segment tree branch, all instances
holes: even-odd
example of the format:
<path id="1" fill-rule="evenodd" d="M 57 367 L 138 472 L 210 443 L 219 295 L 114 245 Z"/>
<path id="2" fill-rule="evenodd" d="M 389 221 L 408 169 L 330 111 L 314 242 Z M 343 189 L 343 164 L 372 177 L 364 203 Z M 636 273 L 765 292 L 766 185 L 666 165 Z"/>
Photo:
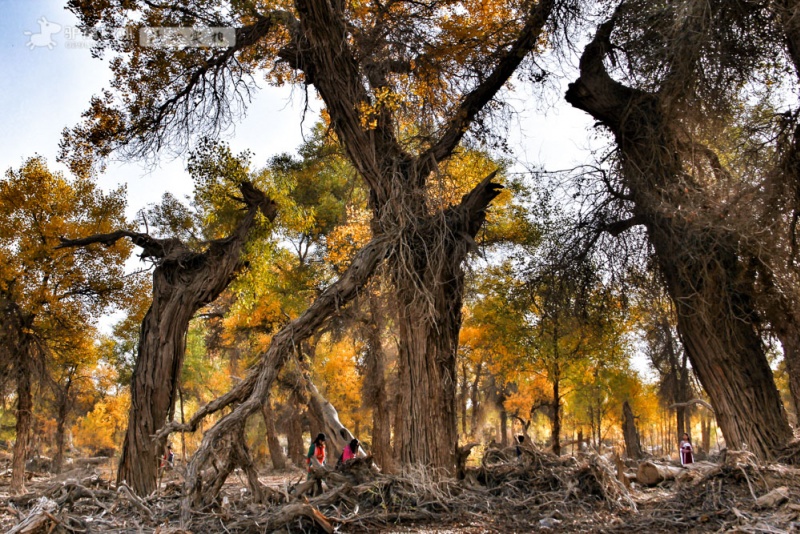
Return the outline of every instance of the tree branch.
<path id="1" fill-rule="evenodd" d="M 501 57 L 497 65 L 488 77 L 465 97 L 438 142 L 419 157 L 420 174 L 424 175 L 433 170 L 437 162 L 446 159 L 459 143 L 477 115 L 507 82 L 530 51 L 535 48 L 554 7 L 554 0 L 539 0 L 532 8 L 525 25 L 517 39 Z"/>

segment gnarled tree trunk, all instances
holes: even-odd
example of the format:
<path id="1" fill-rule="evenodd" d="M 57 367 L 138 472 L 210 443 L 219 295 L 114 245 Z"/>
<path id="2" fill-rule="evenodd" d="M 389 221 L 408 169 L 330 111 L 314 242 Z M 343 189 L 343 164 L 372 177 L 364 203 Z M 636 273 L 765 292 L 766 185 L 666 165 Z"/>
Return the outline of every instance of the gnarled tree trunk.
<path id="1" fill-rule="evenodd" d="M 747 278 L 735 237 L 724 230 L 693 224 L 692 218 L 678 208 L 689 194 L 703 194 L 683 169 L 678 143 L 658 95 L 630 88 L 611 79 L 602 61 L 611 48 L 610 37 L 615 22 L 613 18 L 598 29 L 594 39 L 585 49 L 580 62 L 581 77 L 569 87 L 566 98 L 572 105 L 589 113 L 612 131 L 620 151 L 623 179 L 634 202 L 634 223 L 644 224 L 678 315 L 678 329 L 692 366 L 710 398 L 728 446 L 732 448 L 747 447 L 761 458 L 771 458 L 774 452 L 791 438 L 791 431 L 757 329 L 758 318 L 752 302 L 752 281 Z"/>
<path id="2" fill-rule="evenodd" d="M 496 173 L 492 173 L 462 199 L 460 204 L 424 219 L 419 215 L 420 223 L 411 230 L 412 235 L 403 237 L 398 253 L 391 257 L 391 266 L 397 304 L 399 348 L 398 364 L 400 403 L 404 415 L 396 435 L 401 463 L 438 467 L 452 472 L 456 464 L 456 448 L 458 443 L 456 397 L 457 381 L 456 354 L 461 323 L 461 313 L 464 284 L 463 262 L 474 243 L 473 239 L 483 224 L 487 207 L 503 187 L 491 181 Z"/>
<path id="3" fill-rule="evenodd" d="M 119 465 L 117 480 L 126 483 L 139 495 L 148 495 L 156 489 L 159 460 L 165 444 L 165 438 L 153 439 L 158 430 L 164 426 L 172 415 L 177 395 L 189 322 L 198 309 L 214 300 L 231 282 L 240 266 L 240 257 L 249 232 L 259 211 L 272 220 L 276 215 L 275 204 L 246 181 L 239 186 L 248 210 L 229 237 L 210 242 L 206 251 L 202 253 L 193 252 L 177 239 L 154 239 L 148 235 L 125 231 L 62 242 L 62 247 L 84 246 L 94 243 L 110 244 L 126 236 L 144 249 L 142 256 L 156 258 L 156 268 L 153 273 L 153 301 L 142 323 L 136 360 L 131 381 L 131 405 L 128 424 Z"/>
<path id="4" fill-rule="evenodd" d="M 363 406 L 372 410 L 372 442 L 371 453 L 376 464 L 385 472 L 393 470 L 393 458 L 391 446 L 391 431 L 389 395 L 387 391 L 386 370 L 386 354 L 383 347 L 382 334 L 383 323 L 380 319 L 381 311 L 375 295 L 371 293 L 369 297 L 370 318 L 365 326 L 367 346 L 366 363 L 363 386 Z"/>

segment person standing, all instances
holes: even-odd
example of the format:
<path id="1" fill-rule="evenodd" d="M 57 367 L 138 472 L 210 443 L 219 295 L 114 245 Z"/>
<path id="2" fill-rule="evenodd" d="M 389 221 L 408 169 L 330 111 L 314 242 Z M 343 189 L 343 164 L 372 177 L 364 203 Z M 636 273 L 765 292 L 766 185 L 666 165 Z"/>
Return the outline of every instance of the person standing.
<path id="1" fill-rule="evenodd" d="M 690 440 L 688 433 L 684 433 L 680 442 L 680 450 L 679 448 L 680 455 L 681 465 L 686 466 L 694 462 L 693 457 L 693 447 Z"/>
<path id="2" fill-rule="evenodd" d="M 319 433 L 315 439 L 312 442 L 309 448 L 306 459 L 308 472 L 307 478 L 310 479 L 312 468 L 321 468 L 325 466 L 326 456 L 326 449 L 325 442 L 326 438 L 324 433 Z M 314 485 L 312 495 L 318 495 L 322 493 L 322 481 L 318 478 Z"/>
<path id="3" fill-rule="evenodd" d="M 310 446 L 307 454 L 306 461 L 309 473 L 312 468 L 324 467 L 326 459 L 326 449 L 325 444 L 326 438 L 324 433 L 319 433 Z"/>

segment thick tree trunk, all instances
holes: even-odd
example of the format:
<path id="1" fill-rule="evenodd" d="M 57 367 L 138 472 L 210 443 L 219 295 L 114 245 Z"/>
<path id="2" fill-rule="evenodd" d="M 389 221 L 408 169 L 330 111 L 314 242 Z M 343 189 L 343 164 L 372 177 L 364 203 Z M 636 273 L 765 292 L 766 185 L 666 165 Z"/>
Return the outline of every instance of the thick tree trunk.
<path id="1" fill-rule="evenodd" d="M 739 254 L 735 235 L 694 222 L 692 216 L 679 208 L 693 194 L 702 195 L 701 187 L 694 184 L 683 168 L 677 141 L 657 95 L 633 89 L 612 80 L 605 69 L 603 59 L 610 50 L 610 36 L 615 23 L 613 18 L 599 27 L 594 39 L 585 49 L 580 62 L 581 76 L 567 91 L 567 101 L 591 114 L 610 128 L 620 149 L 623 177 L 634 204 L 634 221 L 645 224 L 657 260 L 678 314 L 678 330 L 694 370 L 709 395 L 728 446 L 734 448 L 747 447 L 759 457 L 767 459 L 791 438 L 791 432 L 757 329 L 758 317 L 753 306 L 751 284 Z"/>
<path id="2" fill-rule="evenodd" d="M 461 319 L 461 296 L 463 273 L 457 273 L 449 280 L 436 277 L 431 273 L 422 274 L 428 287 L 437 288 L 435 311 L 427 314 L 425 303 L 417 301 L 419 294 L 411 280 L 398 282 L 399 318 L 399 388 L 403 415 L 396 440 L 399 446 L 401 463 L 406 464 L 431 466 L 453 472 L 456 463 L 455 452 L 458 440 L 456 425 L 456 384 L 457 380 L 455 358 Z"/>
<path id="3" fill-rule="evenodd" d="M 627 458 L 636 460 L 641 459 L 644 455 L 641 447 L 638 430 L 636 426 L 634 414 L 627 400 L 623 404 L 623 433 L 625 442 Z"/>
<path id="4" fill-rule="evenodd" d="M 654 486 L 666 480 L 673 480 L 685 471 L 682 468 L 645 461 L 639 464 L 636 477 L 637 482 L 645 486 Z"/>
<path id="5" fill-rule="evenodd" d="M 192 252 L 176 240 L 160 241 L 160 260 L 153 274 L 153 302 L 142 323 L 137 357 L 131 382 L 131 405 L 128 424 L 119 465 L 117 481 L 127 483 L 137 495 L 148 495 L 156 489 L 159 459 L 167 438 L 154 440 L 152 436 L 167 423 L 175 405 L 185 349 L 186 338 L 189 322 L 198 309 L 214 300 L 231 282 L 240 266 L 240 258 L 245 242 L 259 210 L 272 220 L 276 214 L 275 205 L 264 195 L 248 184 L 242 184 L 242 193 L 249 207 L 248 211 L 228 238 L 212 242 L 203 254 Z M 152 246 L 153 241 L 148 235 L 144 247 Z"/>
<path id="6" fill-rule="evenodd" d="M 397 437 L 401 463 L 431 466 L 452 473 L 456 465 L 457 429 L 456 387 L 457 383 L 456 354 L 462 317 L 461 312 L 464 284 L 463 262 L 474 242 L 473 238 L 484 223 L 487 206 L 499 193 L 503 186 L 492 182 L 494 172 L 463 197 L 461 204 L 429 217 L 423 217 L 424 207 L 415 207 L 413 213 L 420 215 L 418 224 L 404 231 L 399 249 L 390 259 L 398 312 L 399 355 L 398 359 L 399 387 L 403 416 Z M 410 206 L 424 198 L 424 191 L 410 191 L 407 200 Z"/>
<path id="7" fill-rule="evenodd" d="M 387 393 L 386 370 L 386 358 L 381 337 L 382 324 L 379 320 L 380 314 L 377 300 L 374 295 L 370 293 L 370 320 L 367 326 L 367 344 L 366 367 L 364 375 L 363 392 L 363 406 L 372 410 L 372 442 L 371 453 L 377 465 L 381 467 L 385 472 L 393 470 L 393 458 L 391 446 L 391 437 L 390 406 Z"/>
<path id="8" fill-rule="evenodd" d="M 15 373 L 17 393 L 16 426 L 16 437 L 13 449 L 12 466 L 11 491 L 15 493 L 23 493 L 25 489 L 25 469 L 29 446 L 33 419 L 32 384 L 32 373 L 30 355 L 26 354 L 20 354 L 16 363 L 16 373 Z"/>
<path id="9" fill-rule="evenodd" d="M 266 430 L 266 438 L 271 461 L 275 470 L 283 470 L 286 466 L 286 459 L 283 453 L 278 437 L 275 426 L 275 420 L 270 398 L 269 397 L 262 403 L 262 414 Z"/>

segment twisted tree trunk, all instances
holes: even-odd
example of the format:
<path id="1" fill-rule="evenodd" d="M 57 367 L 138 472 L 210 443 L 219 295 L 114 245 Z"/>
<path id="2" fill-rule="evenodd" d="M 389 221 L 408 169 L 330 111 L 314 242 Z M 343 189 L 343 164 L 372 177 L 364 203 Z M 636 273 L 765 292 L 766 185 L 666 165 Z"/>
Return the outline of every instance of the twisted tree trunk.
<path id="1" fill-rule="evenodd" d="M 166 438 L 152 439 L 158 430 L 164 426 L 173 414 L 184 356 L 187 330 L 190 321 L 198 309 L 214 300 L 230 284 L 239 269 L 242 250 L 259 211 L 272 221 L 276 215 L 275 203 L 247 182 L 240 184 L 242 199 L 248 210 L 229 237 L 210 242 L 206 251 L 201 253 L 193 252 L 177 239 L 155 239 L 145 234 L 122 231 L 70 241 L 63 240 L 62 247 L 85 246 L 94 243 L 110 244 L 126 236 L 144 249 L 142 256 L 156 258 L 156 268 L 153 273 L 153 301 L 142 323 L 136 360 L 131 381 L 131 408 L 117 476 L 118 483 L 126 482 L 137 495 L 147 496 L 156 489 L 159 464 Z"/>
<path id="2" fill-rule="evenodd" d="M 791 431 L 757 330 L 758 316 L 753 305 L 752 286 L 740 257 L 736 238 L 724 230 L 694 224 L 691 218 L 677 208 L 692 194 L 702 195 L 701 189 L 683 170 L 679 143 L 670 127 L 669 117 L 664 116 L 659 95 L 630 88 L 611 79 L 602 61 L 611 48 L 610 38 L 615 22 L 613 18 L 599 27 L 593 40 L 584 50 L 580 63 L 581 77 L 569 87 L 566 98 L 572 105 L 589 113 L 612 131 L 619 149 L 624 182 L 632 196 L 635 220 L 644 224 L 678 315 L 678 330 L 694 370 L 709 395 L 728 446 L 732 448 L 747 447 L 761 458 L 771 458 L 775 450 L 791 439 Z"/>
<path id="3" fill-rule="evenodd" d="M 496 173 L 492 173 L 463 198 L 460 204 L 426 219 L 411 230 L 412 235 L 401 236 L 401 250 L 392 257 L 392 270 L 398 306 L 399 348 L 398 364 L 400 403 L 404 414 L 396 435 L 400 461 L 405 464 L 432 466 L 452 472 L 456 465 L 457 429 L 457 385 L 456 354 L 462 317 L 461 313 L 464 284 L 463 262 L 474 243 L 474 238 L 483 224 L 488 206 L 503 187 L 492 181 Z"/>

